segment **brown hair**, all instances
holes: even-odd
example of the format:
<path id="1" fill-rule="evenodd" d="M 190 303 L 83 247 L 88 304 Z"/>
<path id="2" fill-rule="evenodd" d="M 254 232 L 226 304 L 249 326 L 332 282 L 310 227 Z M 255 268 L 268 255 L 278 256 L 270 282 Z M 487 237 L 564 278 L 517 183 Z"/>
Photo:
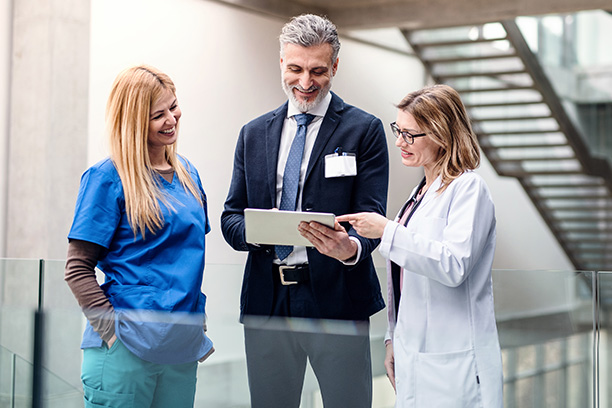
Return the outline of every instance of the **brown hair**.
<path id="1" fill-rule="evenodd" d="M 459 94 L 451 87 L 447 85 L 433 85 L 410 93 L 398 104 L 397 108 L 412 115 L 420 130 L 427 133 L 431 140 L 439 146 L 439 155 L 435 165 L 436 173 L 441 176 L 441 186 L 439 192 L 444 191 L 452 181 L 464 172 L 478 167 L 480 163 L 480 151 L 477 138 L 471 127 L 471 123 Z"/>

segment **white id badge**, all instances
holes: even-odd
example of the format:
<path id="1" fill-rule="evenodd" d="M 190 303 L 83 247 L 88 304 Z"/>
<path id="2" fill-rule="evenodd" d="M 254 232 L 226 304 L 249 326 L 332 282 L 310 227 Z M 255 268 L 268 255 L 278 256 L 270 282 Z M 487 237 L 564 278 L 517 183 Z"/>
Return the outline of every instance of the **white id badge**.
<path id="1" fill-rule="evenodd" d="M 352 176 L 356 176 L 357 174 L 356 156 L 352 153 L 334 153 L 325 156 L 325 177 L 330 178 Z"/>

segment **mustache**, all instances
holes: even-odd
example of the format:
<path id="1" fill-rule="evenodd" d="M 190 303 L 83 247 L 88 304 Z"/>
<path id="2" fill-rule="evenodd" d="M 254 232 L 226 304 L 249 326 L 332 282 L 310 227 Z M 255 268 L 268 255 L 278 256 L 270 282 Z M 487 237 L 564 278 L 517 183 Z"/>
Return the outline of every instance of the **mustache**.
<path id="1" fill-rule="evenodd" d="M 292 84 L 291 89 L 296 89 L 301 92 L 312 92 L 321 89 L 321 87 L 320 86 L 316 86 L 314 85 L 308 88 L 309 89 L 305 89 L 298 84 L 297 85 L 293 85 Z"/>

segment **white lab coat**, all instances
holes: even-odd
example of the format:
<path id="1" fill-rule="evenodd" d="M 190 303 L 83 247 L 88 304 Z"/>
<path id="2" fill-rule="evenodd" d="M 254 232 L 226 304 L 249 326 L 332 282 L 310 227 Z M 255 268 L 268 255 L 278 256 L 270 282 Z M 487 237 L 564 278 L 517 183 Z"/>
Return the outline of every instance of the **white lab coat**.
<path id="1" fill-rule="evenodd" d="M 476 173 L 469 171 L 456 178 L 442 194 L 437 193 L 441 179 L 436 179 L 424 196 L 421 203 L 405 227 L 396 222 L 389 222 L 385 228 L 379 251 L 388 261 L 388 302 L 389 322 L 387 338 L 393 340 L 397 396 L 396 407 L 435 408 L 477 408 L 497 408 L 503 406 L 502 361 L 494 313 L 491 272 L 495 246 L 495 221 L 494 206 L 486 184 Z M 395 315 L 391 277 L 391 261 L 404 268 L 402 288 L 397 321 Z"/>

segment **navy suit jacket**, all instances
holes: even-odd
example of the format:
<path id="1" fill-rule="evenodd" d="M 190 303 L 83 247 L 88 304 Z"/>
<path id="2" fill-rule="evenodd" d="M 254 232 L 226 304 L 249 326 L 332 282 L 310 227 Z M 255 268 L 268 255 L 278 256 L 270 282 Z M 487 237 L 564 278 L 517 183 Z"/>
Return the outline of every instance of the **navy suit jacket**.
<path id="1" fill-rule="evenodd" d="M 388 185 L 388 155 L 387 144 L 381 121 L 376 117 L 348 104 L 332 92 L 331 103 L 321 125 L 310 157 L 302 193 L 302 211 L 329 212 L 338 215 L 357 212 L 376 212 L 385 215 Z M 241 130 L 235 152 L 232 180 L 221 218 L 222 231 L 226 241 L 236 250 L 249 252 L 244 274 L 241 298 L 241 319 L 246 315 L 271 316 L 273 307 L 273 283 L 272 264 L 275 254 L 273 245 L 253 246 L 245 241 L 244 208 L 270 209 L 275 207 L 277 163 L 281 133 L 288 106 L 286 102 L 277 109 L 249 122 Z M 360 236 L 346 223 L 345 228 L 361 242 L 362 252 L 356 265 L 348 266 L 309 247 L 307 252 L 312 290 L 321 315 L 307 317 L 331 319 L 363 320 L 385 307 L 380 287 L 370 253 L 379 245 L 379 240 L 367 239 Z M 345 153 L 355 153 L 357 162 L 357 176 L 325 178 L 325 156 L 333 153 L 340 146 Z"/>

